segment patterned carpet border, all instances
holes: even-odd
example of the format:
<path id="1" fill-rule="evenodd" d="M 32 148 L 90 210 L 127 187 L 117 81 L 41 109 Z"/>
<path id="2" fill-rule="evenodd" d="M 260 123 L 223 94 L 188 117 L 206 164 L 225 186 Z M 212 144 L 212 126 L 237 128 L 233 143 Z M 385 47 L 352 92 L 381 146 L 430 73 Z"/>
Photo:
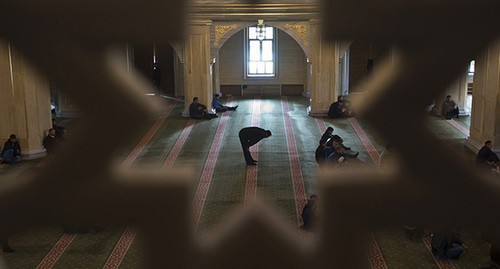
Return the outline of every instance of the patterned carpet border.
<path id="1" fill-rule="evenodd" d="M 247 204 L 252 201 L 256 199 L 257 183 L 257 173 L 258 171 L 257 166 L 248 166 L 247 169 L 244 204 Z M 252 109 L 252 117 L 251 126 L 259 126 L 260 122 L 260 99 L 255 98 L 253 102 Z M 255 160 L 258 160 L 258 152 L 259 146 L 258 142 L 257 144 L 253 146 L 250 150 Z"/>
<path id="2" fill-rule="evenodd" d="M 162 165 L 162 168 L 167 168 L 171 167 L 177 158 L 186 141 L 189 136 L 196 121 L 197 120 L 189 119 L 186 124 L 176 142 Z"/>
<path id="3" fill-rule="evenodd" d="M 440 269 L 455 269 L 455 267 L 453 263 L 449 260 L 440 260 L 435 257 L 437 256 L 432 255 L 436 263 Z M 432 254 L 431 243 L 431 237 L 430 236 L 422 238 L 422 240 L 424 243 L 429 252 Z"/>
<path id="4" fill-rule="evenodd" d="M 139 155 L 140 153 L 151 139 L 156 133 L 165 120 L 171 113 L 175 106 L 176 106 L 177 102 L 171 102 L 162 112 L 157 120 L 144 136 L 132 150 L 127 157 L 121 164 L 121 168 L 128 168 Z M 46 256 L 45 256 L 37 267 L 38 268 L 52 268 L 57 261 L 62 255 L 69 246 L 76 236 L 77 235 L 72 235 L 64 234 L 61 238 L 52 248 Z"/>
<path id="5" fill-rule="evenodd" d="M 294 130 L 291 118 L 289 112 L 288 100 L 286 96 L 281 98 L 281 103 L 284 120 L 286 138 L 289 155 L 290 166 L 293 186 L 295 197 L 297 218 L 298 226 L 302 225 L 303 221 L 301 216 L 301 212 L 307 201 L 307 199 L 303 179 L 299 155 L 295 138 Z"/>
<path id="6" fill-rule="evenodd" d="M 123 162 L 122 161 L 121 168 L 129 168 L 152 138 L 157 132 L 163 123 L 170 114 L 175 107 L 178 102 L 171 102 L 162 113 L 159 118 L 138 143 Z"/>
<path id="7" fill-rule="evenodd" d="M 52 248 L 36 268 L 39 269 L 43 269 L 52 268 L 76 237 L 76 235 L 72 234 L 64 234 Z"/>
<path id="8" fill-rule="evenodd" d="M 228 116 L 229 112 L 227 111 L 223 113 L 218 125 L 216 132 L 215 137 L 206 160 L 197 190 L 195 196 L 193 203 L 194 228 L 197 229 L 199 223 L 201 218 L 202 212 L 206 199 L 211 182 L 217 160 L 224 136 L 225 129 L 229 118 Z"/>
<path id="9" fill-rule="evenodd" d="M 375 164 L 378 165 L 379 163 L 380 154 L 377 151 L 364 131 L 360 126 L 356 119 L 352 117 L 348 119 L 348 120 L 354 130 L 372 159 Z"/>
<path id="10" fill-rule="evenodd" d="M 102 269 L 115 269 L 119 267 L 134 240 L 136 235 L 136 231 L 129 227 L 128 226 L 121 236 L 107 260 Z"/>
<path id="11" fill-rule="evenodd" d="M 374 236 L 372 234 L 371 237 L 369 241 L 369 258 L 370 264 L 372 269 L 387 269 L 387 266 L 384 258 L 380 248 Z"/>
<path id="12" fill-rule="evenodd" d="M 368 137 L 355 118 L 348 118 L 349 122 L 359 138 L 365 148 L 369 154 L 373 162 L 378 165 L 379 161 L 380 155 L 373 145 Z M 370 264 L 373 269 L 387 269 L 386 263 L 380 248 L 374 236 L 371 235 L 369 246 L 369 258 Z"/>
<path id="13" fill-rule="evenodd" d="M 135 239 L 136 232 L 127 227 L 127 228 L 122 234 L 118 242 L 110 255 L 103 268 L 111 269 L 114 268 L 119 268 L 125 256 Z M 195 120 L 190 119 L 186 122 L 186 126 L 181 133 L 175 143 L 174 146 L 168 155 L 161 168 L 170 167 L 174 163 L 179 153 L 187 139 L 190 133 L 195 122 Z"/>
<path id="14" fill-rule="evenodd" d="M 464 134 L 465 136 L 469 137 L 470 135 L 470 130 L 465 127 L 454 120 L 452 119 L 450 120 L 446 120 L 446 122 L 447 122 L 454 127 Z"/>

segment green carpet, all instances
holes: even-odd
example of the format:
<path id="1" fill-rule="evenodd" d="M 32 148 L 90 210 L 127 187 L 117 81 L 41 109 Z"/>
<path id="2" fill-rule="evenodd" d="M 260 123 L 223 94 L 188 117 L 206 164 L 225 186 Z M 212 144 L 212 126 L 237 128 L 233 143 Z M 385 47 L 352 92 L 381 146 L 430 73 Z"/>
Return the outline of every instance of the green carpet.
<path id="1" fill-rule="evenodd" d="M 238 110 L 229 112 L 224 116 L 210 120 L 199 120 L 193 125 L 192 130 L 174 163 L 174 167 L 187 166 L 191 168 L 199 181 L 202 174 L 214 140 L 216 136 L 217 129 L 223 117 L 227 120 L 211 181 L 201 214 L 198 228 L 198 232 L 209 232 L 230 217 L 232 212 L 242 206 L 245 196 L 247 170 L 238 136 L 240 128 L 251 126 L 253 99 L 247 96 L 233 99 L 233 105 L 239 105 Z M 285 120 L 281 105 L 281 97 L 260 98 L 260 127 L 271 130 L 274 135 L 259 142 L 256 195 L 273 207 L 286 223 L 293 227 L 297 226 L 297 211 L 289 158 L 289 146 L 286 139 Z M 322 133 L 314 118 L 307 116 L 308 99 L 303 97 L 287 97 L 288 105 L 288 115 L 291 121 L 300 162 L 300 167 L 306 195 L 317 193 L 316 181 L 317 165 L 314 158 L 314 152 Z M 110 254 L 123 231 L 123 227 L 107 227 L 102 233 L 78 235 L 56 263 L 54 268 L 101 268 Z M 437 268 L 436 263 L 422 241 L 409 241 L 401 229 L 395 228 L 377 232 L 375 236 L 388 268 Z M 132 164 L 131 169 L 156 169 L 161 166 L 178 140 L 188 120 L 180 115 L 184 108 L 184 103 L 177 103 L 174 109 Z M 35 268 L 63 234 L 59 227 L 25 232 L 11 237 L 11 246 L 17 252 L 0 254 L 10 268 Z M 438 138 L 448 145 L 458 154 L 473 163 L 474 155 L 464 145 L 465 135 L 439 117 L 429 115 L 426 122 Z M 476 269 L 489 263 L 488 245 L 482 240 L 477 232 L 465 231 L 464 238 L 470 249 L 459 261 L 453 261 L 455 268 Z M 351 125 L 347 119 L 325 119 L 326 126 L 332 126 L 344 140 L 346 145 L 360 152 L 359 159 L 371 166 L 373 161 Z M 125 255 L 120 268 L 140 268 L 142 256 L 142 244 L 139 234 Z M 39 161 L 25 161 L 19 164 L 0 168 L 0 184 L 13 179 L 24 170 L 36 165 Z M 384 148 L 387 142 L 365 121 L 358 119 L 359 124 L 379 154 Z M 136 141 L 130 141 L 128 146 L 117 151 L 117 162 L 124 160 L 129 153 L 142 138 L 138 137 Z M 460 124 L 470 125 L 470 119 L 460 118 Z M 152 126 L 157 119 L 148 119 Z M 164 100 L 165 106 L 173 102 Z"/>

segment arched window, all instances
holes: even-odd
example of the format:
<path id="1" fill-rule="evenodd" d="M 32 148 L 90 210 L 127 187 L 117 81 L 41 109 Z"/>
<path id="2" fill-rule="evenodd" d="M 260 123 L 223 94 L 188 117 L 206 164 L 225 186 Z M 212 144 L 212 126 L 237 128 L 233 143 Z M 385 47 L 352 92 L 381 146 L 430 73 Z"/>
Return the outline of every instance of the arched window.
<path id="1" fill-rule="evenodd" d="M 251 26 L 247 28 L 247 37 L 246 72 L 247 77 L 274 77 L 276 68 L 275 63 L 275 32 L 273 27 L 266 26 L 262 23 L 259 22 L 259 24 L 255 26 Z"/>

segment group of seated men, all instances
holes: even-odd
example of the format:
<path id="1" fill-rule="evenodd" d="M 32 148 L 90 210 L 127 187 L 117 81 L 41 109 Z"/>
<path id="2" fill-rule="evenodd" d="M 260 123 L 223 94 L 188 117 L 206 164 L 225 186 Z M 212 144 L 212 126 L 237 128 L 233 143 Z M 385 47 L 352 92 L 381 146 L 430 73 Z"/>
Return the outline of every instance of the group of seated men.
<path id="1" fill-rule="evenodd" d="M 353 116 L 352 108 L 349 101 L 345 100 L 344 96 L 338 96 L 337 101 L 331 104 L 328 111 L 328 118 L 342 118 L 349 117 Z M 451 99 L 451 95 L 447 95 L 441 107 L 442 116 L 449 120 L 454 117 L 459 118 L 459 108 L 455 101 Z"/>
<path id="2" fill-rule="evenodd" d="M 189 111 L 190 118 L 195 119 L 210 119 L 218 117 L 216 113 L 210 113 L 212 112 L 208 110 L 207 106 L 202 104 L 197 101 L 199 101 L 198 97 L 194 97 L 192 103 L 190 104 Z M 212 109 L 216 112 L 225 112 L 229 110 L 232 111 L 236 110 L 238 106 L 232 107 L 223 105 L 221 101 L 220 102 L 221 95 L 219 94 L 215 94 L 213 99 L 212 102 Z"/>
<path id="3" fill-rule="evenodd" d="M 17 134 L 11 134 L 5 143 L 0 153 L 0 163 L 11 164 L 17 163 L 21 161 L 21 147 L 16 135 Z M 53 153 L 58 144 L 64 140 L 64 135 L 66 131 L 64 127 L 56 125 L 55 121 L 53 121 L 53 127 L 47 131 L 47 136 L 43 139 L 42 146 L 46 149 L 47 155 Z"/>
<path id="4" fill-rule="evenodd" d="M 316 161 L 321 165 L 325 163 L 339 164 L 342 163 L 347 159 L 357 158 L 359 152 L 352 151 L 350 147 L 346 147 L 343 143 L 343 139 L 339 136 L 333 134 L 334 129 L 332 127 L 328 127 L 325 132 L 322 136 L 319 142 L 319 145 L 316 150 L 315 155 Z"/>

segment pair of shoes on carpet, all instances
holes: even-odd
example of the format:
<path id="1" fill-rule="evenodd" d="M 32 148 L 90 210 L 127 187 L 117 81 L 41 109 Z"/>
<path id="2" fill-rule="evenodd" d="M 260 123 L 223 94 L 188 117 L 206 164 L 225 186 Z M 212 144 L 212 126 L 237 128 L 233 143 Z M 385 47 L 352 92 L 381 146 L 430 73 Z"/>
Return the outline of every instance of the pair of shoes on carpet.
<path id="1" fill-rule="evenodd" d="M 238 108 L 238 105 L 234 107 L 230 107 L 228 110 L 234 111 L 235 110 Z"/>

